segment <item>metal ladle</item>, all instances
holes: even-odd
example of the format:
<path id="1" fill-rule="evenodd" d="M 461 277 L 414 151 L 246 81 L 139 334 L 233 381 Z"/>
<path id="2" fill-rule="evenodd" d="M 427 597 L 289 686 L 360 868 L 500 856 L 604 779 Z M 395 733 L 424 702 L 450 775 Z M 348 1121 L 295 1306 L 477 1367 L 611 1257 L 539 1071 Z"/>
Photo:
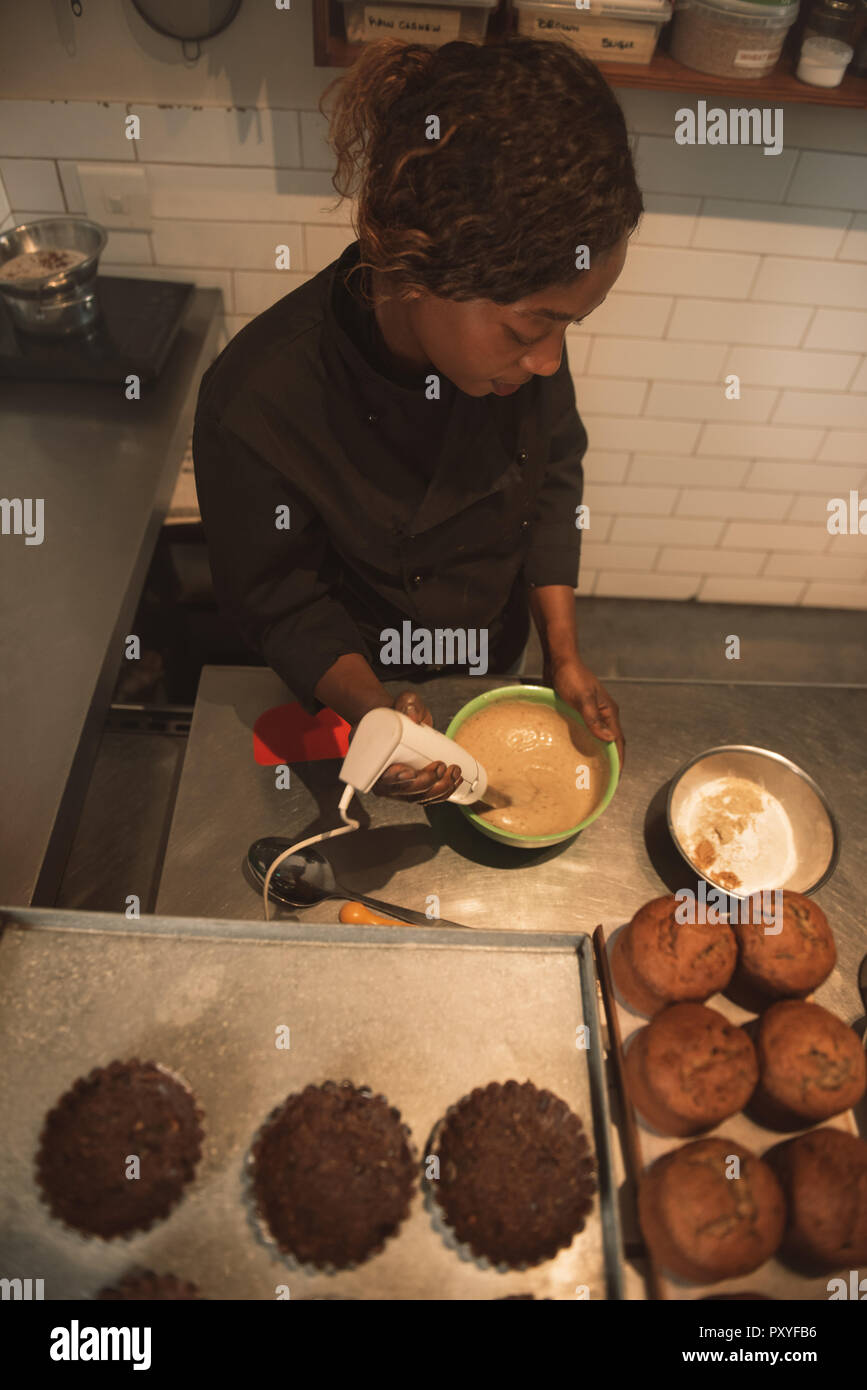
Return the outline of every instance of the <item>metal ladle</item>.
<path id="1" fill-rule="evenodd" d="M 285 859 L 272 877 L 268 895 L 274 900 L 294 908 L 306 908 L 328 899 L 334 899 L 359 902 L 375 911 L 414 925 L 426 927 L 439 926 L 466 929 L 466 925 L 439 918 L 432 918 L 422 913 L 394 905 L 343 887 L 337 883 L 331 865 L 315 849 L 308 847 Z M 263 837 L 254 842 L 248 850 L 247 863 L 253 878 L 262 888 L 271 862 L 290 846 L 290 841 L 274 837 Z"/>

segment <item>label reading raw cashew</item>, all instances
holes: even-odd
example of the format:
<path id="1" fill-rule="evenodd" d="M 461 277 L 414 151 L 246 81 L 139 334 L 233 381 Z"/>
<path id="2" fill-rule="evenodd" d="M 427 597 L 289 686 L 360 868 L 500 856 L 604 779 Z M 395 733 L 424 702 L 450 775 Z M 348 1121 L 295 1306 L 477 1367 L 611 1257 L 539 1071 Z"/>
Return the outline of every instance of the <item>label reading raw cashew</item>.
<path id="1" fill-rule="evenodd" d="M 407 34 L 434 34 L 444 42 L 459 39 L 461 14 L 459 9 L 426 9 L 422 7 L 401 7 L 390 5 L 364 5 L 364 27 L 371 37 L 383 37 L 390 33 L 400 36 Z"/>

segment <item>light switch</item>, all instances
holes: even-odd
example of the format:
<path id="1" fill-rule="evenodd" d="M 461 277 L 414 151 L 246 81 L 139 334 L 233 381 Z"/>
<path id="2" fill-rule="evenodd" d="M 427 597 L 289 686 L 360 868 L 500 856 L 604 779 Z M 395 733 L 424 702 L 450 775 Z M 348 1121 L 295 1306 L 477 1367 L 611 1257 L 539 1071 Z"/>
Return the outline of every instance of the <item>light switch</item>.
<path id="1" fill-rule="evenodd" d="M 145 169 L 138 165 L 81 162 L 76 165 L 87 216 L 107 229 L 121 229 L 147 231 L 152 228 L 150 197 Z"/>

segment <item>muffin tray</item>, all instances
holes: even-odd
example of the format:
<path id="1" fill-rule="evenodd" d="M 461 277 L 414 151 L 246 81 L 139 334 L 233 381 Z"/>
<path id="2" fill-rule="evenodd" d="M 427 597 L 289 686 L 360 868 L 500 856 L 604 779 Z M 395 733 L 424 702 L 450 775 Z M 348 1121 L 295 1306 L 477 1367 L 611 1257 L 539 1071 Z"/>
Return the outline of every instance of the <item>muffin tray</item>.
<path id="1" fill-rule="evenodd" d="M 0 1187 L 6 1196 L 0 1232 L 0 1275 L 45 1279 L 45 1299 L 87 1299 L 135 1267 L 191 1280 L 213 1299 L 276 1299 L 346 1299 L 495 1299 L 519 1293 L 558 1299 L 623 1297 L 623 1269 L 591 940 L 583 935 L 227 921 L 150 917 L 132 923 L 112 914 L 16 909 L 5 912 L 0 939 L 0 1029 L 5 1063 L 0 1074 Z M 330 1274 L 296 1268 L 261 1237 L 245 1199 L 244 1169 L 252 1137 L 272 1108 L 292 1092 L 331 1079 L 369 1086 L 398 1109 L 420 1157 L 428 1154 L 431 1132 L 451 1104 L 488 1081 L 527 1080 L 560 1096 L 582 1118 L 597 1161 L 598 1192 L 583 1231 L 552 1259 L 524 1270 L 496 1271 L 450 1247 L 432 1219 L 419 1182 L 407 1220 L 383 1250 L 355 1269 Z M 158 1062 L 186 1080 L 204 1113 L 204 1148 L 197 1174 L 178 1206 L 151 1230 L 107 1241 L 70 1232 L 51 1216 L 34 1185 L 34 1159 L 44 1116 L 75 1079 L 114 1059 Z M 587 1023 L 590 1048 L 577 1047 L 578 1028 Z"/>
<path id="2" fill-rule="evenodd" d="M 775 1300 L 828 1300 L 827 1281 L 842 1271 L 830 1271 L 820 1277 L 811 1278 L 799 1273 L 773 1257 L 751 1273 L 705 1286 L 678 1279 L 657 1268 L 657 1275 L 662 1296 L 668 1299 L 700 1299 L 708 1295 L 751 1291 Z M 785 1132 L 765 1128 L 743 1113 L 737 1113 L 714 1128 L 693 1138 L 727 1137 L 742 1145 L 760 1157 L 776 1144 L 805 1133 L 807 1129 Z M 645 1170 L 660 1156 L 693 1141 L 689 1138 L 662 1136 L 652 1129 L 633 1106 L 641 1155 Z M 614 983 L 615 1002 L 625 1056 L 638 1033 L 650 1020 L 626 1005 Z M 704 1003 L 738 1026 L 757 1017 L 756 1013 L 747 1011 L 718 992 Z M 859 1129 L 854 1112 L 850 1110 L 829 1119 L 820 1127 L 836 1127 L 858 1137 Z M 614 941 L 622 926 L 606 937 L 609 965 Z M 824 986 L 809 998 L 823 1004 Z M 636 1231 L 627 1231 L 627 1239 L 640 1234 Z M 833 1001 L 824 1005 L 835 1013 Z"/>

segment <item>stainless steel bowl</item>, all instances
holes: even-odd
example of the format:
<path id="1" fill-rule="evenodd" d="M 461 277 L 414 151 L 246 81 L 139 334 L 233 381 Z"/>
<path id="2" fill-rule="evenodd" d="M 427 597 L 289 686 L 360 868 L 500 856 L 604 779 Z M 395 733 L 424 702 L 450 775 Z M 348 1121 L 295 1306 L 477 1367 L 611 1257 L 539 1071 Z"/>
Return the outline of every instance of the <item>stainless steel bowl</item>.
<path id="1" fill-rule="evenodd" d="M 684 809 L 695 793 L 724 776 L 746 779 L 776 798 L 789 821 L 794 845 L 794 867 L 782 875 L 785 881 L 764 883 L 766 889 L 784 888 L 809 895 L 826 882 L 835 869 L 839 852 L 839 833 L 833 813 L 823 792 L 808 774 L 789 759 L 772 751 L 745 745 L 715 747 L 698 754 L 681 767 L 670 783 L 667 801 L 667 823 L 674 845 L 696 875 L 735 898 L 741 899 L 749 895 L 729 888 L 714 876 L 713 866 L 703 870 L 691 855 L 685 842 Z"/>
<path id="2" fill-rule="evenodd" d="M 53 217 L 21 224 L 0 234 L 0 265 L 22 253 L 44 250 L 73 250 L 85 253 L 85 259 L 65 272 L 20 282 L 0 280 L 0 293 L 16 326 L 24 332 L 60 336 L 87 331 L 98 316 L 99 308 L 96 293 L 97 263 L 107 240 L 107 233 L 99 224 L 83 218 Z"/>

